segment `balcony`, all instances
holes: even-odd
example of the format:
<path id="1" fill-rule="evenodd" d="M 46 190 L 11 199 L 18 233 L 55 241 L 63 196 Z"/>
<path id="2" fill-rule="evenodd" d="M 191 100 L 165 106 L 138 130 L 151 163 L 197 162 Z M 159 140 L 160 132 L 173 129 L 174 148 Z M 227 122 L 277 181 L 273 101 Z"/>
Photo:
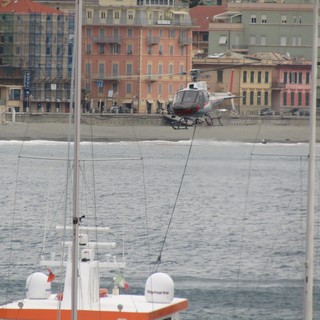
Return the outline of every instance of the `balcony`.
<path id="1" fill-rule="evenodd" d="M 285 88 L 285 86 L 284 82 L 272 82 L 272 90 L 281 90 Z"/>
<path id="2" fill-rule="evenodd" d="M 155 76 L 153 76 L 149 75 L 151 76 L 146 76 L 145 81 L 148 82 L 156 82 L 157 81 L 159 77 Z"/>
<path id="3" fill-rule="evenodd" d="M 192 39 L 190 38 L 183 38 L 185 37 L 181 38 L 180 36 L 179 41 L 179 46 L 184 46 L 192 44 Z"/>
<path id="4" fill-rule="evenodd" d="M 104 43 L 117 44 L 121 44 L 121 40 L 119 36 L 93 36 L 93 42 L 98 43 Z"/>
<path id="5" fill-rule="evenodd" d="M 148 35 L 147 40 L 147 45 L 156 45 L 160 43 L 160 37 L 155 37 L 151 36 L 149 37 Z"/>
<path id="6" fill-rule="evenodd" d="M 119 75 L 113 75 L 102 73 L 91 74 L 92 80 L 93 78 L 96 82 L 96 80 L 107 81 L 119 81 Z"/>

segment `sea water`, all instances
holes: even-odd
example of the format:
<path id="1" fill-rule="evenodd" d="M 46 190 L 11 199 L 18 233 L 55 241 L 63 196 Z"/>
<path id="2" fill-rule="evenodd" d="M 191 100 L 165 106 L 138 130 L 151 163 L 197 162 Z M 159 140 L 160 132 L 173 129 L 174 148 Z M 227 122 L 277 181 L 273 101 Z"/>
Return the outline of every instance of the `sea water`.
<path id="1" fill-rule="evenodd" d="M 80 214 L 84 225 L 111 226 L 112 232 L 98 235 L 100 241 L 117 241 L 118 247 L 110 253 L 127 263 L 124 275 L 129 285 L 129 293 L 143 294 L 145 281 L 151 271 L 169 272 L 175 283 L 175 295 L 189 299 L 189 309 L 181 314 L 181 319 L 192 320 L 225 319 L 302 319 L 306 213 L 307 207 L 308 146 L 304 144 L 253 144 L 199 140 L 178 142 L 156 141 L 81 144 Z M 55 229 L 56 225 L 71 221 L 71 204 L 68 196 L 72 182 L 72 163 L 66 160 L 67 153 L 73 153 L 66 143 L 41 141 L 21 142 L 0 142 L 1 151 L 0 234 L 1 249 L 0 262 L 0 303 L 23 298 L 26 278 L 37 269 L 47 272 L 39 267 L 39 259 L 58 256 L 61 242 L 60 234 Z M 320 319 L 319 260 L 319 221 L 317 213 L 315 229 L 315 319 Z M 111 289 L 115 271 L 102 272 L 101 285 Z M 60 270 L 52 270 L 58 275 L 53 289 L 59 290 Z M 100 252 L 100 258 L 107 259 L 106 253 Z"/>

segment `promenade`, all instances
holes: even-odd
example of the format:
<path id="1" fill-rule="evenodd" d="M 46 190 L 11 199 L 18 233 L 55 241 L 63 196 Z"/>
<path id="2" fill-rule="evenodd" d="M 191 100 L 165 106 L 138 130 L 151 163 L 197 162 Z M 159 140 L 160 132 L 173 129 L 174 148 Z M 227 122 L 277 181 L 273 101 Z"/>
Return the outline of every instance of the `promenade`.
<path id="1" fill-rule="evenodd" d="M 308 142 L 309 132 L 308 119 L 289 120 L 284 119 L 228 118 L 222 119 L 223 126 L 199 126 L 181 130 L 175 130 L 169 125 L 165 124 L 161 116 L 153 117 L 144 116 L 135 118 L 131 121 L 127 120 L 125 125 L 119 121 L 119 118 L 110 118 L 109 121 L 102 116 L 93 115 L 83 117 L 81 128 L 81 137 L 82 141 L 126 141 L 159 140 L 176 141 L 192 139 L 193 135 L 195 139 L 207 139 L 219 141 L 265 142 L 286 142 L 291 143 L 304 142 Z M 65 114 L 60 120 L 53 116 L 48 115 L 45 117 L 26 117 L 22 118 L 16 117 L 17 122 L 13 123 L 9 121 L 4 124 L 0 125 L 0 140 L 49 140 L 66 141 L 70 130 L 67 122 L 68 118 Z M 317 132 L 317 141 L 320 141 L 320 132 Z"/>

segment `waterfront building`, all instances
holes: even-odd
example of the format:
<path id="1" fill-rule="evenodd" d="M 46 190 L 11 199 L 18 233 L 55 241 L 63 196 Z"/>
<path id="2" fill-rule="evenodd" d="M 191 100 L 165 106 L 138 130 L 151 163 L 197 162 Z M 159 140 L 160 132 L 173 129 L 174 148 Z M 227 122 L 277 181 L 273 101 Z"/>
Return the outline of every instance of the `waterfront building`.
<path id="1" fill-rule="evenodd" d="M 39 112 L 44 111 L 49 112 L 64 111 L 68 109 L 70 93 L 70 56 L 71 58 L 70 48 L 69 29 L 73 22 L 69 17 L 59 10 L 26 0 L 16 0 L 14 1 L 6 0 L 1 2 L 0 11 L 0 68 L 19 68 L 21 81 L 19 87 L 14 87 L 14 95 L 9 87 L 4 94 L 7 106 L 14 105 L 16 111 L 34 112 Z M 16 104 L 11 101 L 12 97 L 16 100 Z"/>
<path id="2" fill-rule="evenodd" d="M 225 0 L 220 2 L 220 5 L 210 5 L 206 6 L 202 5 L 197 6 L 190 9 L 190 14 L 194 28 L 192 34 L 192 45 L 193 57 L 201 58 L 205 58 L 208 54 L 209 42 L 209 24 L 212 20 L 214 16 L 226 11 L 227 5 L 227 1 Z"/>
<path id="3" fill-rule="evenodd" d="M 244 53 L 267 52 L 275 52 L 292 57 L 303 58 L 307 60 L 311 60 L 312 37 L 309 37 L 312 33 L 313 9 L 313 1 L 307 0 L 303 2 L 295 0 L 273 0 L 275 1 L 265 0 L 258 1 L 252 0 L 237 0 L 228 2 L 226 12 L 215 15 L 209 27 L 209 54 L 230 50 Z"/>
<path id="4" fill-rule="evenodd" d="M 186 85 L 190 78 L 188 74 L 192 67 L 192 23 L 189 13 L 188 3 L 178 0 L 107 0 L 91 0 L 84 3 L 83 20 L 82 67 L 83 71 L 82 86 L 87 108 L 97 111 L 110 112 L 151 113 L 162 112 L 165 108 L 167 102 L 173 98 L 175 92 Z M 69 2 L 45 0 L 41 2 L 57 7 L 63 10 L 71 10 Z"/>
<path id="5" fill-rule="evenodd" d="M 199 68 L 202 72 L 202 79 L 206 80 L 211 91 L 216 92 L 226 92 L 230 91 L 238 97 L 235 101 L 235 109 L 240 114 L 255 115 L 259 113 L 261 109 L 268 108 L 272 109 L 275 114 L 287 113 L 294 108 L 308 109 L 310 105 L 311 93 L 310 79 L 311 75 L 311 62 L 303 59 L 292 59 L 277 53 L 270 52 L 266 53 L 261 52 L 249 55 L 244 55 L 230 51 L 223 53 L 219 53 L 203 59 L 193 59 L 194 67 Z"/>

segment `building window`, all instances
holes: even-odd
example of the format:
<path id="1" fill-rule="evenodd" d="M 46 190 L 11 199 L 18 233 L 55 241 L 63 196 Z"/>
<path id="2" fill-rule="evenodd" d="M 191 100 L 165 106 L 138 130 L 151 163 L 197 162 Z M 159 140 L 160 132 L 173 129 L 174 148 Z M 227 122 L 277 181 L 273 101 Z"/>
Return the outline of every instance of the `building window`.
<path id="1" fill-rule="evenodd" d="M 104 76 L 105 67 L 104 63 L 99 63 L 98 68 L 99 78 L 103 78 Z"/>
<path id="2" fill-rule="evenodd" d="M 302 38 L 301 37 L 297 37 L 297 46 L 301 46 L 302 44 Z"/>
<path id="3" fill-rule="evenodd" d="M 290 72 L 289 77 L 290 84 L 297 84 L 298 80 L 298 76 L 297 72 Z"/>
<path id="4" fill-rule="evenodd" d="M 89 27 L 87 27 L 86 30 L 86 36 L 89 38 L 91 38 L 92 33 L 92 29 Z"/>
<path id="5" fill-rule="evenodd" d="M 132 84 L 128 82 L 127 84 L 126 82 L 126 92 L 127 94 L 131 94 L 132 92 Z"/>
<path id="6" fill-rule="evenodd" d="M 227 44 L 227 36 L 225 35 L 221 35 L 219 39 L 219 44 Z"/>
<path id="7" fill-rule="evenodd" d="M 88 10 L 87 13 L 87 19 L 92 19 L 93 17 L 93 12 L 90 10 Z"/>
<path id="8" fill-rule="evenodd" d="M 11 89 L 9 95 L 9 99 L 12 100 L 20 100 L 20 89 Z"/>
<path id="9" fill-rule="evenodd" d="M 250 83 L 254 83 L 254 71 L 251 71 L 250 74 Z"/>
<path id="10" fill-rule="evenodd" d="M 99 52 L 100 54 L 104 54 L 105 52 L 104 48 L 104 44 L 99 44 Z"/>
<path id="11" fill-rule="evenodd" d="M 261 36 L 260 39 L 260 45 L 265 46 L 266 44 L 266 36 Z"/>
<path id="12" fill-rule="evenodd" d="M 302 84 L 302 80 L 303 76 L 302 77 L 302 72 L 299 72 L 298 79 L 298 83 L 301 84 Z"/>
<path id="13" fill-rule="evenodd" d="M 112 83 L 112 89 L 113 93 L 116 93 L 117 95 L 118 91 L 118 84 L 116 83 Z"/>
<path id="14" fill-rule="evenodd" d="M 158 94 L 161 95 L 162 93 L 162 85 L 160 82 L 158 85 Z"/>
<path id="15" fill-rule="evenodd" d="M 250 45 L 255 45 L 256 43 L 256 37 L 257 36 L 254 35 L 250 36 L 250 40 L 248 41 L 250 41 Z"/>
<path id="16" fill-rule="evenodd" d="M 294 96 L 294 92 L 291 92 L 291 105 L 294 106 L 295 105 Z"/>
<path id="17" fill-rule="evenodd" d="M 106 17 L 106 12 L 105 11 L 101 11 L 100 13 L 100 17 L 101 19 L 105 19 Z"/>
<path id="18" fill-rule="evenodd" d="M 281 24 L 286 24 L 287 22 L 287 16 L 286 15 L 282 15 L 281 18 Z"/>
<path id="19" fill-rule="evenodd" d="M 261 18 L 261 22 L 262 24 L 266 24 L 267 22 L 267 16 L 266 15 L 262 15 Z"/>
<path id="20" fill-rule="evenodd" d="M 130 76 L 132 75 L 132 70 L 133 70 L 131 62 L 130 64 L 129 62 L 126 66 L 126 74 Z"/>
<path id="21" fill-rule="evenodd" d="M 152 93 L 152 87 L 151 83 L 148 83 L 147 88 L 147 93 L 150 94 Z"/>
<path id="22" fill-rule="evenodd" d="M 171 82 L 168 86 L 168 92 L 171 96 L 173 93 L 173 86 Z"/>
<path id="23" fill-rule="evenodd" d="M 286 72 L 284 72 L 284 84 L 286 85 L 288 81 L 288 73 Z"/>
<path id="24" fill-rule="evenodd" d="M 308 91 L 305 95 L 305 98 L 306 106 L 309 106 L 309 102 L 310 104 L 309 99 L 309 94 Z"/>
<path id="25" fill-rule="evenodd" d="M 133 29 L 129 28 L 127 30 L 127 34 L 128 38 L 132 38 L 133 36 Z"/>
<path id="26" fill-rule="evenodd" d="M 287 94 L 285 91 L 283 94 L 283 105 L 286 106 L 287 106 Z"/>
<path id="27" fill-rule="evenodd" d="M 217 73 L 217 81 L 218 83 L 222 83 L 223 81 L 223 70 L 218 70 Z"/>
<path id="28" fill-rule="evenodd" d="M 287 37 L 283 36 L 281 37 L 280 38 L 280 45 L 282 46 L 286 46 L 287 44 Z"/>
<path id="29" fill-rule="evenodd" d="M 257 105 L 259 105 L 260 107 L 261 103 L 261 91 L 258 91 L 257 94 Z"/>
<path id="30" fill-rule="evenodd" d="M 133 11 L 131 10 L 129 11 L 128 12 L 128 16 L 127 14 L 128 20 L 133 20 L 134 16 L 133 18 Z"/>
<path id="31" fill-rule="evenodd" d="M 250 105 L 253 105 L 254 103 L 254 92 L 252 91 L 250 91 Z"/>
<path id="32" fill-rule="evenodd" d="M 114 11 L 114 19 L 120 19 L 120 12 L 118 11 Z"/>
<path id="33" fill-rule="evenodd" d="M 159 79 L 163 78 L 162 77 L 163 70 L 163 66 L 164 65 L 160 64 L 158 66 L 158 71 Z"/>
<path id="34" fill-rule="evenodd" d="M 127 54 L 131 55 L 133 52 L 133 48 L 132 44 L 127 44 Z"/>
<path id="35" fill-rule="evenodd" d="M 264 95 L 264 104 L 267 105 L 269 104 L 269 97 L 268 92 L 265 92 Z"/>
<path id="36" fill-rule="evenodd" d="M 262 76 L 262 72 L 260 71 L 258 71 L 257 78 L 257 82 L 260 83 L 261 83 L 262 79 L 261 81 Z"/>
<path id="37" fill-rule="evenodd" d="M 169 76 L 172 77 L 173 75 L 173 64 L 169 64 Z"/>
<path id="38" fill-rule="evenodd" d="M 243 83 L 247 83 L 247 71 L 243 71 Z"/>
<path id="39" fill-rule="evenodd" d="M 306 84 L 309 84 L 310 82 L 310 74 L 308 71 L 306 74 Z"/>
<path id="40" fill-rule="evenodd" d="M 111 53 L 114 54 L 119 54 L 120 52 L 120 45 L 116 44 L 113 44 L 111 47 Z"/>
<path id="41" fill-rule="evenodd" d="M 269 83 L 269 73 L 267 70 L 265 73 L 265 83 Z"/>
<path id="42" fill-rule="evenodd" d="M 172 55 L 174 54 L 174 49 L 172 45 L 169 45 L 169 54 Z"/>
<path id="43" fill-rule="evenodd" d="M 112 64 L 112 75 L 113 77 L 117 77 L 118 76 L 118 72 L 119 68 L 118 64 L 114 63 L 116 64 Z"/>
<path id="44" fill-rule="evenodd" d="M 257 23 L 257 19 L 255 15 L 252 15 L 251 18 L 251 20 L 250 20 L 252 24 L 256 24 Z"/>
<path id="45" fill-rule="evenodd" d="M 175 30 L 173 29 L 171 29 L 167 32 L 169 32 L 169 37 L 170 39 L 174 39 L 175 37 Z"/>
<path id="46" fill-rule="evenodd" d="M 246 103 L 247 97 L 246 99 L 247 95 L 247 92 L 245 91 L 243 91 L 242 96 L 242 104 L 245 105 L 246 105 Z"/>
<path id="47" fill-rule="evenodd" d="M 85 68 L 86 74 L 88 77 L 91 73 L 91 64 L 90 63 L 86 63 Z"/>
<path id="48" fill-rule="evenodd" d="M 302 93 L 300 92 L 298 92 L 298 106 L 301 106 L 302 104 Z"/>
<path id="49" fill-rule="evenodd" d="M 87 53 L 91 53 L 91 45 L 90 44 L 86 44 L 86 48 L 85 52 Z"/>

